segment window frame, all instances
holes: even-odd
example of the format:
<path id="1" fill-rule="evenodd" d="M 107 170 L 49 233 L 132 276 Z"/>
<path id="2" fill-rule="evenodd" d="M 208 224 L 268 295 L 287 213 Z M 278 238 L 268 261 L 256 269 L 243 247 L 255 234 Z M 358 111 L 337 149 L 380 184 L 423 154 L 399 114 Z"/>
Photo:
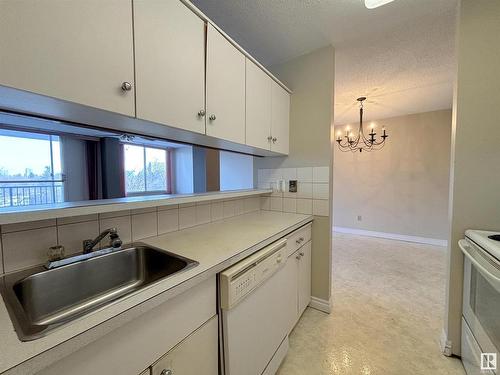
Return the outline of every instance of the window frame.
<path id="1" fill-rule="evenodd" d="M 171 171 L 172 165 L 172 153 L 173 149 L 168 147 L 148 146 L 139 144 L 135 144 L 131 142 L 122 142 L 123 148 L 123 157 L 125 161 L 125 145 L 129 145 L 143 148 L 144 172 L 144 184 L 145 190 L 136 192 L 127 192 L 126 187 L 126 177 L 125 162 L 123 164 L 123 169 L 124 189 L 125 197 L 135 197 L 148 195 L 167 195 L 172 194 L 172 175 Z M 147 190 L 146 163 L 146 149 L 154 149 L 161 150 L 165 151 L 165 161 L 166 169 L 165 173 L 166 181 L 166 190 Z"/>

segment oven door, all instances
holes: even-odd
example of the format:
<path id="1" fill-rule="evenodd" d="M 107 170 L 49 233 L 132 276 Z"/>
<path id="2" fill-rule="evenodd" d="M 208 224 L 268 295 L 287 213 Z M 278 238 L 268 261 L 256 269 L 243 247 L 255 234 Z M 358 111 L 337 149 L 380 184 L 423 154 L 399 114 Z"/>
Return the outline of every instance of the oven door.
<path id="1" fill-rule="evenodd" d="M 459 245 L 465 256 L 464 269 L 464 287 L 463 316 L 478 344 L 482 352 L 487 353 L 499 353 L 500 343 L 500 262 L 470 241 L 466 240 L 460 240 Z"/>

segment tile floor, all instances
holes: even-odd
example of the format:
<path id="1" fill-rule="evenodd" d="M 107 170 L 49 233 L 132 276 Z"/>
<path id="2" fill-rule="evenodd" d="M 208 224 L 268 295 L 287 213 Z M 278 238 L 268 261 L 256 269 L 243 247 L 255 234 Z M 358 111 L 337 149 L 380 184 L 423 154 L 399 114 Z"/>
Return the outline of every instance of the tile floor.
<path id="1" fill-rule="evenodd" d="M 333 310 L 330 315 L 308 308 L 290 336 L 290 351 L 277 374 L 282 375 L 351 374 L 372 375 L 426 375 L 465 374 L 460 360 L 441 355 L 438 342 L 442 326 L 445 292 L 446 250 L 440 247 L 341 234 L 334 234 Z"/>

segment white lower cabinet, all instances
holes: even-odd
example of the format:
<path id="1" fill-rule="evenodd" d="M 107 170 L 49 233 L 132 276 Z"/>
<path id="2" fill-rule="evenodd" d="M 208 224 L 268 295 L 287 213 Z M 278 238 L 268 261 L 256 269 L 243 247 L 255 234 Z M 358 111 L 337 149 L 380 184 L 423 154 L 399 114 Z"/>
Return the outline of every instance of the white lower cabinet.
<path id="1" fill-rule="evenodd" d="M 216 285 L 215 276 L 172 298 L 133 319 L 105 335 L 39 372 L 44 375 L 59 375 L 66 374 L 77 375 L 100 374 L 140 375 L 146 369 L 167 353 L 173 365 L 181 369 L 174 374 L 194 374 L 201 373 L 209 375 L 218 373 L 211 372 L 218 360 L 217 352 Z M 187 364 L 187 358 L 193 351 L 197 354 L 190 359 L 194 363 Z M 210 348 L 201 348 L 200 343 L 210 343 Z M 199 369 L 203 363 L 203 371 L 189 371 L 194 368 Z M 198 355 L 201 361 L 197 363 Z"/>
<path id="2" fill-rule="evenodd" d="M 311 259 L 312 243 L 310 240 L 296 248 L 297 241 L 297 237 L 304 238 L 306 233 L 310 233 L 310 225 L 304 229 L 294 232 L 288 237 L 289 245 L 294 252 L 289 255 L 285 269 L 287 279 L 288 291 L 287 289 L 288 296 L 290 315 L 285 318 L 289 321 L 290 332 L 306 308 L 309 304 L 311 299 Z"/>
<path id="3" fill-rule="evenodd" d="M 312 242 L 310 241 L 304 245 L 299 249 L 297 254 L 300 258 L 298 261 L 298 312 L 300 316 L 309 304 L 311 300 L 311 258 Z"/>
<path id="4" fill-rule="evenodd" d="M 152 375 L 196 375 L 200 374 L 207 375 L 218 375 L 218 320 L 216 315 L 172 349 L 155 363 L 151 368 Z"/>

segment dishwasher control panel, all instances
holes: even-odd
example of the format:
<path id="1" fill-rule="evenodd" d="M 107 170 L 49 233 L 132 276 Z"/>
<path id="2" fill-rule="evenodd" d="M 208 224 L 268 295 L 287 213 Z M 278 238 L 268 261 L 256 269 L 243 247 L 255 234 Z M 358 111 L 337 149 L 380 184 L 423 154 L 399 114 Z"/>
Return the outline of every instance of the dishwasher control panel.
<path id="1" fill-rule="evenodd" d="M 242 299 L 275 273 L 285 264 L 287 258 L 286 253 L 286 240 L 280 240 L 222 272 L 220 277 L 221 305 L 222 309 L 229 309 L 236 305 Z"/>

